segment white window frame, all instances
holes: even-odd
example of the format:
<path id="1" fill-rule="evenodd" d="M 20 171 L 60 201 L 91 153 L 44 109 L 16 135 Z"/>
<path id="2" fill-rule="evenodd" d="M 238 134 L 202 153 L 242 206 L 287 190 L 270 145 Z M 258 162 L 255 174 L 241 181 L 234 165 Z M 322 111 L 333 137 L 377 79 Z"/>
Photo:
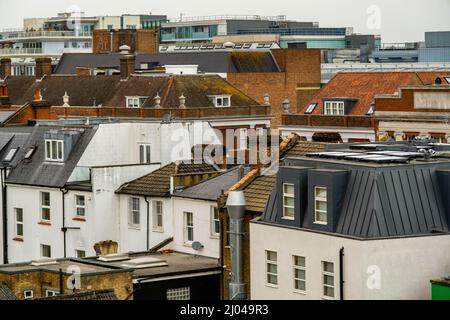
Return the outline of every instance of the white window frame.
<path id="1" fill-rule="evenodd" d="M 246 128 L 242 128 L 240 129 L 239 130 L 239 150 L 246 150 L 248 147 L 248 129 Z"/>
<path id="2" fill-rule="evenodd" d="M 82 249 L 75 249 L 75 257 L 81 259 L 81 258 L 85 258 L 86 256 L 86 251 Z M 85 255 L 82 257 L 80 257 L 79 253 L 83 253 Z"/>
<path id="3" fill-rule="evenodd" d="M 134 109 L 141 108 L 143 104 L 141 102 L 142 98 L 144 101 L 148 99 L 148 97 L 140 96 L 126 96 L 126 108 L 130 108 Z"/>
<path id="4" fill-rule="evenodd" d="M 195 238 L 194 237 L 194 216 L 193 212 L 184 212 L 183 216 L 184 222 L 184 242 L 185 244 L 189 244 L 193 243 Z M 189 239 L 189 230 L 193 231 L 192 232 L 192 239 Z M 187 219 L 190 215 L 191 219 Z M 188 223 L 191 222 L 190 224 Z"/>
<path id="5" fill-rule="evenodd" d="M 315 186 L 314 189 L 314 222 L 315 224 L 328 225 L 328 190 L 327 187 L 319 186 Z M 321 189 L 326 191 L 326 198 L 318 197 L 317 195 L 317 191 Z M 327 208 L 325 211 L 318 209 L 318 205 L 316 204 L 319 202 L 325 202 L 326 208 Z M 326 221 L 322 221 L 318 219 L 319 214 L 325 214 L 326 217 Z"/>
<path id="6" fill-rule="evenodd" d="M 291 220 L 295 220 L 295 185 L 291 183 L 283 183 L 282 188 L 283 186 L 283 200 L 282 198 L 283 204 L 283 219 Z M 294 204 L 293 206 L 287 205 L 285 203 L 285 199 L 288 199 L 286 198 L 291 198 L 294 200 Z M 286 193 L 286 186 L 292 186 L 294 190 L 294 193 Z M 293 216 L 290 216 L 286 214 L 286 209 L 291 209 L 294 211 Z"/>
<path id="7" fill-rule="evenodd" d="M 294 255 L 292 256 L 293 270 L 293 284 L 294 292 L 298 293 L 305 294 L 307 289 L 306 274 L 306 257 L 304 256 Z M 302 271 L 305 273 L 304 278 L 298 277 L 296 277 L 296 272 L 297 270 Z M 305 289 L 300 289 L 296 288 L 296 286 L 297 282 L 303 282 L 304 284 Z M 298 265 L 296 262 L 296 258 L 303 259 L 304 261 L 304 265 Z"/>
<path id="8" fill-rule="evenodd" d="M 182 287 L 184 288 L 179 288 L 167 289 L 166 294 L 166 299 L 169 300 L 179 300 L 177 301 L 186 300 L 190 300 L 190 287 Z"/>
<path id="9" fill-rule="evenodd" d="M 163 232 L 164 228 L 164 205 L 163 201 L 159 200 L 155 200 L 152 202 L 153 218 L 153 230 L 159 232 Z M 158 220 L 159 216 L 160 218 L 161 225 L 158 224 Z M 160 213 L 158 209 L 158 208 L 160 208 Z"/>
<path id="10" fill-rule="evenodd" d="M 141 215 L 140 217 L 141 202 L 140 204 L 141 200 L 139 197 L 130 197 L 129 200 L 129 207 L 128 224 L 130 228 L 139 229 L 140 227 Z M 138 207 L 137 209 L 133 206 L 137 203 Z M 138 223 L 136 223 L 136 216 L 138 221 Z M 137 201 L 136 203 L 135 201 L 136 199 Z"/>
<path id="11" fill-rule="evenodd" d="M 222 107 L 231 107 L 231 95 L 217 95 L 213 96 L 210 96 L 210 98 L 215 107 L 221 108 Z"/>
<path id="12" fill-rule="evenodd" d="M 13 148 L 11 149 L 10 149 L 8 153 L 5 157 L 3 161 L 6 162 L 11 162 L 14 158 L 19 148 Z"/>
<path id="13" fill-rule="evenodd" d="M 50 192 L 45 191 L 41 191 L 40 194 L 40 220 L 43 221 L 50 222 L 51 220 L 51 196 Z M 45 205 L 44 202 L 44 194 L 48 194 L 49 198 L 48 196 L 49 201 L 48 205 Z M 44 216 L 44 210 L 48 209 L 48 218 L 47 220 Z"/>
<path id="14" fill-rule="evenodd" d="M 64 140 L 46 139 L 45 142 L 45 157 L 46 161 L 50 161 L 59 162 L 64 160 Z M 53 157 L 53 155 L 54 143 L 56 146 L 56 157 Z"/>
<path id="15" fill-rule="evenodd" d="M 332 262 L 326 261 L 322 261 L 322 295 L 324 299 L 335 299 L 336 295 L 335 289 L 335 280 L 334 267 L 334 263 Z M 325 295 L 325 288 L 332 288 L 333 292 L 333 296 L 329 296 Z M 326 284 L 325 279 L 326 275 L 328 277 L 332 277 L 333 279 L 333 285 Z M 326 264 L 331 264 L 333 268 L 333 272 L 326 271 L 325 268 Z"/>
<path id="16" fill-rule="evenodd" d="M 141 143 L 137 146 L 139 146 L 139 160 L 140 164 L 150 164 L 151 162 L 151 144 L 145 143 Z"/>
<path id="17" fill-rule="evenodd" d="M 24 235 L 24 225 L 23 221 L 24 217 L 23 212 L 23 208 L 14 208 L 14 212 L 15 230 L 15 237 L 23 239 Z M 19 209 L 21 212 L 21 221 L 18 220 L 18 213 Z M 22 234 L 19 234 L 18 230 L 19 225 L 21 226 L 22 230 Z"/>
<path id="18" fill-rule="evenodd" d="M 54 290 L 50 289 L 46 289 L 45 292 L 45 297 L 51 297 L 59 295 L 59 291 Z"/>
<path id="19" fill-rule="evenodd" d="M 219 237 L 220 235 L 220 220 L 219 211 L 217 207 L 218 206 L 212 206 L 210 207 L 211 217 L 211 236 L 215 238 Z M 216 231 L 216 226 L 218 230 L 218 232 L 216 232 Z M 216 216 L 217 213 L 217 218 Z"/>
<path id="20" fill-rule="evenodd" d="M 265 250 L 265 280 L 266 286 L 273 287 L 277 288 L 279 283 L 278 278 L 278 254 L 276 251 L 270 250 Z M 273 283 L 269 282 L 269 280 L 270 276 L 275 277 L 277 283 Z M 272 253 L 274 253 L 276 257 L 276 260 L 270 260 L 269 255 Z M 276 270 L 276 273 L 272 272 L 269 271 L 270 267 L 271 266 L 275 266 Z"/>
<path id="21" fill-rule="evenodd" d="M 86 196 L 84 195 L 79 194 L 75 194 L 74 196 L 75 200 L 75 205 L 76 217 L 85 218 L 86 216 Z M 79 205 L 77 200 L 78 200 L 79 197 L 82 197 L 84 201 L 84 205 Z M 83 214 L 81 215 L 79 214 L 78 209 L 82 209 L 83 210 Z"/>
<path id="22" fill-rule="evenodd" d="M 345 105 L 344 101 L 325 101 L 324 104 L 324 115 L 328 115 L 343 116 L 345 115 Z"/>
<path id="23" fill-rule="evenodd" d="M 317 103 L 311 103 L 311 105 L 310 103 L 305 111 L 305 114 L 311 114 L 315 109 L 317 105 Z"/>
<path id="24" fill-rule="evenodd" d="M 24 298 L 25 300 L 29 300 L 33 299 L 34 295 L 34 291 L 30 289 L 28 290 L 24 290 L 23 292 Z"/>
<path id="25" fill-rule="evenodd" d="M 42 258 L 51 258 L 51 246 L 49 245 L 44 244 L 40 244 L 40 249 L 41 253 L 40 253 Z M 50 256 L 45 256 L 44 253 L 44 249 L 47 249 L 48 248 L 50 252 Z"/>
<path id="26" fill-rule="evenodd" d="M 370 106 L 366 114 L 367 115 L 373 115 L 375 112 L 375 106 Z"/>

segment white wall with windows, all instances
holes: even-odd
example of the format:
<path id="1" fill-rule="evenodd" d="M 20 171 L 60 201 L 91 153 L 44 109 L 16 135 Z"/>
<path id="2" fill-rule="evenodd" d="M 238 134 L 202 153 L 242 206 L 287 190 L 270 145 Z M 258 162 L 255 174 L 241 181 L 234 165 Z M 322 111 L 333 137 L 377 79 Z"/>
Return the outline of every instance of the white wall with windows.
<path id="1" fill-rule="evenodd" d="M 147 197 L 147 202 L 145 197 L 121 194 L 119 195 L 120 207 L 119 225 L 120 229 L 119 232 L 120 236 L 119 247 L 119 252 L 140 251 L 146 251 L 151 248 L 172 237 L 173 237 L 172 198 L 161 198 Z M 149 236 L 149 248 L 147 248 L 147 233 Z M 133 216 L 135 221 L 132 221 Z"/>
<path id="2" fill-rule="evenodd" d="M 181 252 L 216 258 L 220 258 L 220 227 L 218 219 L 217 203 L 213 201 L 208 201 L 173 197 L 174 236 L 174 242 L 173 246 L 174 250 Z M 192 242 L 200 242 L 204 247 L 198 251 L 192 249 Z"/>
<path id="3" fill-rule="evenodd" d="M 340 299 L 339 250 L 344 247 L 343 273 L 344 277 L 344 300 L 363 299 L 431 299 L 430 280 L 448 274 L 450 257 L 450 235 L 443 235 L 364 241 L 286 227 L 280 227 L 256 222 L 250 224 L 251 295 L 251 299 L 260 300 L 297 299 L 301 300 Z M 270 275 L 267 263 L 276 264 L 276 268 L 270 266 Z M 276 284 L 267 280 L 276 278 Z M 271 252 L 269 260 L 267 251 Z"/>

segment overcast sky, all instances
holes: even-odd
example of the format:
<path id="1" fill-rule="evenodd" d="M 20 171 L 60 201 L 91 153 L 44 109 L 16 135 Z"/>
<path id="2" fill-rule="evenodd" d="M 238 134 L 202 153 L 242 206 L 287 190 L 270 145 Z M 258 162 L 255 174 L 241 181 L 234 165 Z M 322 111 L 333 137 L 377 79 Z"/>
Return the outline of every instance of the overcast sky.
<path id="1" fill-rule="evenodd" d="M 33 0 L 0 0 L 0 29 L 21 27 L 23 17 L 45 17 L 54 16 L 57 12 L 72 11 L 74 7 L 78 7 L 88 15 L 118 15 L 124 13 L 141 13 L 166 14 L 171 18 L 178 17 L 181 13 L 188 16 L 234 14 L 285 15 L 290 19 L 295 20 L 320 22 L 322 27 L 347 26 L 354 27 L 355 33 L 370 33 L 381 34 L 383 42 L 423 41 L 425 31 L 435 31 L 450 30 L 450 0 L 299 0 L 159 0 Z"/>

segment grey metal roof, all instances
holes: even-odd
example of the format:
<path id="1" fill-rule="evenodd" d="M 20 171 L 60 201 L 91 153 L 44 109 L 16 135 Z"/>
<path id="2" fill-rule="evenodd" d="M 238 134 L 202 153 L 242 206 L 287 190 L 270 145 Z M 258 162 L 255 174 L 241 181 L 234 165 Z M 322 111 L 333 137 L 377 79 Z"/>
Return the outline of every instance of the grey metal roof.
<path id="1" fill-rule="evenodd" d="M 224 173 L 216 177 L 214 177 L 178 192 L 175 192 L 173 195 L 178 197 L 195 199 L 217 201 L 221 194 L 226 191 L 240 180 L 239 177 L 239 168 L 237 167 L 231 169 Z M 244 176 L 251 170 L 247 166 L 244 170 Z"/>
<path id="2" fill-rule="evenodd" d="M 2 283 L 0 283 L 0 300 L 18 300 L 18 299 L 9 288 L 6 284 Z"/>
<path id="3" fill-rule="evenodd" d="M 0 111 L 0 122 L 2 122 L 7 119 L 10 115 L 14 114 L 17 111 Z"/>
<path id="4" fill-rule="evenodd" d="M 6 181 L 7 183 L 61 188 L 65 185 L 82 155 L 96 131 L 96 127 L 89 127 L 85 126 L 81 127 L 47 126 L 35 126 L 25 145 L 19 151 L 14 158 L 18 161 L 13 167 Z M 54 163 L 45 161 L 45 143 L 44 134 L 51 130 L 70 130 L 78 127 L 82 132 L 79 139 L 73 148 L 67 160 L 63 162 Z M 36 146 L 36 150 L 30 160 L 25 160 L 24 155 L 32 146 Z"/>
<path id="5" fill-rule="evenodd" d="M 161 66 L 166 65 L 199 65 L 199 71 L 210 73 L 228 73 L 228 53 L 224 52 L 198 52 L 194 53 L 173 53 L 151 54 L 136 54 L 136 68 L 139 69 L 142 63 L 156 63 Z M 120 68 L 120 59 L 123 55 L 118 53 L 108 54 L 91 54 L 75 53 L 73 54 L 67 54 L 63 55 L 55 71 L 56 74 L 76 74 L 76 67 L 83 67 L 94 68 L 103 67 L 107 67 Z"/>
<path id="6" fill-rule="evenodd" d="M 304 157 L 286 160 L 287 168 L 291 168 L 290 174 L 299 175 L 291 179 L 298 180 L 307 179 L 300 183 L 300 188 L 307 188 L 301 192 L 303 197 L 300 201 L 306 205 L 299 222 L 290 226 L 309 229 L 319 229 L 310 220 L 314 200 L 311 191 L 315 184 L 308 175 L 310 171 L 321 171 L 325 176 L 331 168 L 330 177 L 335 172 L 347 173 L 345 182 L 340 177 L 339 184 L 345 186 L 340 190 L 330 190 L 334 197 L 340 197 L 334 202 L 338 205 L 336 216 L 335 227 L 331 226 L 320 230 L 358 238 L 378 238 L 419 235 L 427 235 L 437 232 L 450 232 L 450 209 L 447 202 L 448 190 L 440 181 L 447 178 L 440 173 L 450 169 L 450 159 L 442 158 L 430 161 L 416 160 L 406 164 L 384 164 L 356 163 L 352 161 L 329 159 L 313 159 Z M 274 188 L 261 221 L 283 224 L 281 219 L 282 211 L 280 204 L 282 178 L 279 178 L 278 185 Z M 297 212 L 304 209 L 296 208 Z"/>

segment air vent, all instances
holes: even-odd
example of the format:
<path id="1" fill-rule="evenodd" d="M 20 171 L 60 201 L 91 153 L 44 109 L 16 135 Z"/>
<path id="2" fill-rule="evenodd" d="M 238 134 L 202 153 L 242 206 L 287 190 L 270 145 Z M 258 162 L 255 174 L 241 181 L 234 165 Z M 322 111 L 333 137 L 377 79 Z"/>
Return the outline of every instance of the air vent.
<path id="1" fill-rule="evenodd" d="M 98 258 L 99 261 L 106 262 L 113 262 L 129 260 L 129 258 L 128 254 L 124 254 L 118 253 L 116 254 L 111 254 L 100 256 Z"/>
<path id="2" fill-rule="evenodd" d="M 123 267 L 133 268 L 136 269 L 151 268 L 164 266 L 168 266 L 167 261 L 151 257 L 141 257 L 143 258 L 138 258 L 131 260 L 126 263 L 121 265 Z"/>
<path id="3" fill-rule="evenodd" d="M 41 259 L 39 260 L 33 260 L 30 265 L 35 266 L 40 266 L 53 265 L 57 264 L 57 261 L 53 259 Z"/>

